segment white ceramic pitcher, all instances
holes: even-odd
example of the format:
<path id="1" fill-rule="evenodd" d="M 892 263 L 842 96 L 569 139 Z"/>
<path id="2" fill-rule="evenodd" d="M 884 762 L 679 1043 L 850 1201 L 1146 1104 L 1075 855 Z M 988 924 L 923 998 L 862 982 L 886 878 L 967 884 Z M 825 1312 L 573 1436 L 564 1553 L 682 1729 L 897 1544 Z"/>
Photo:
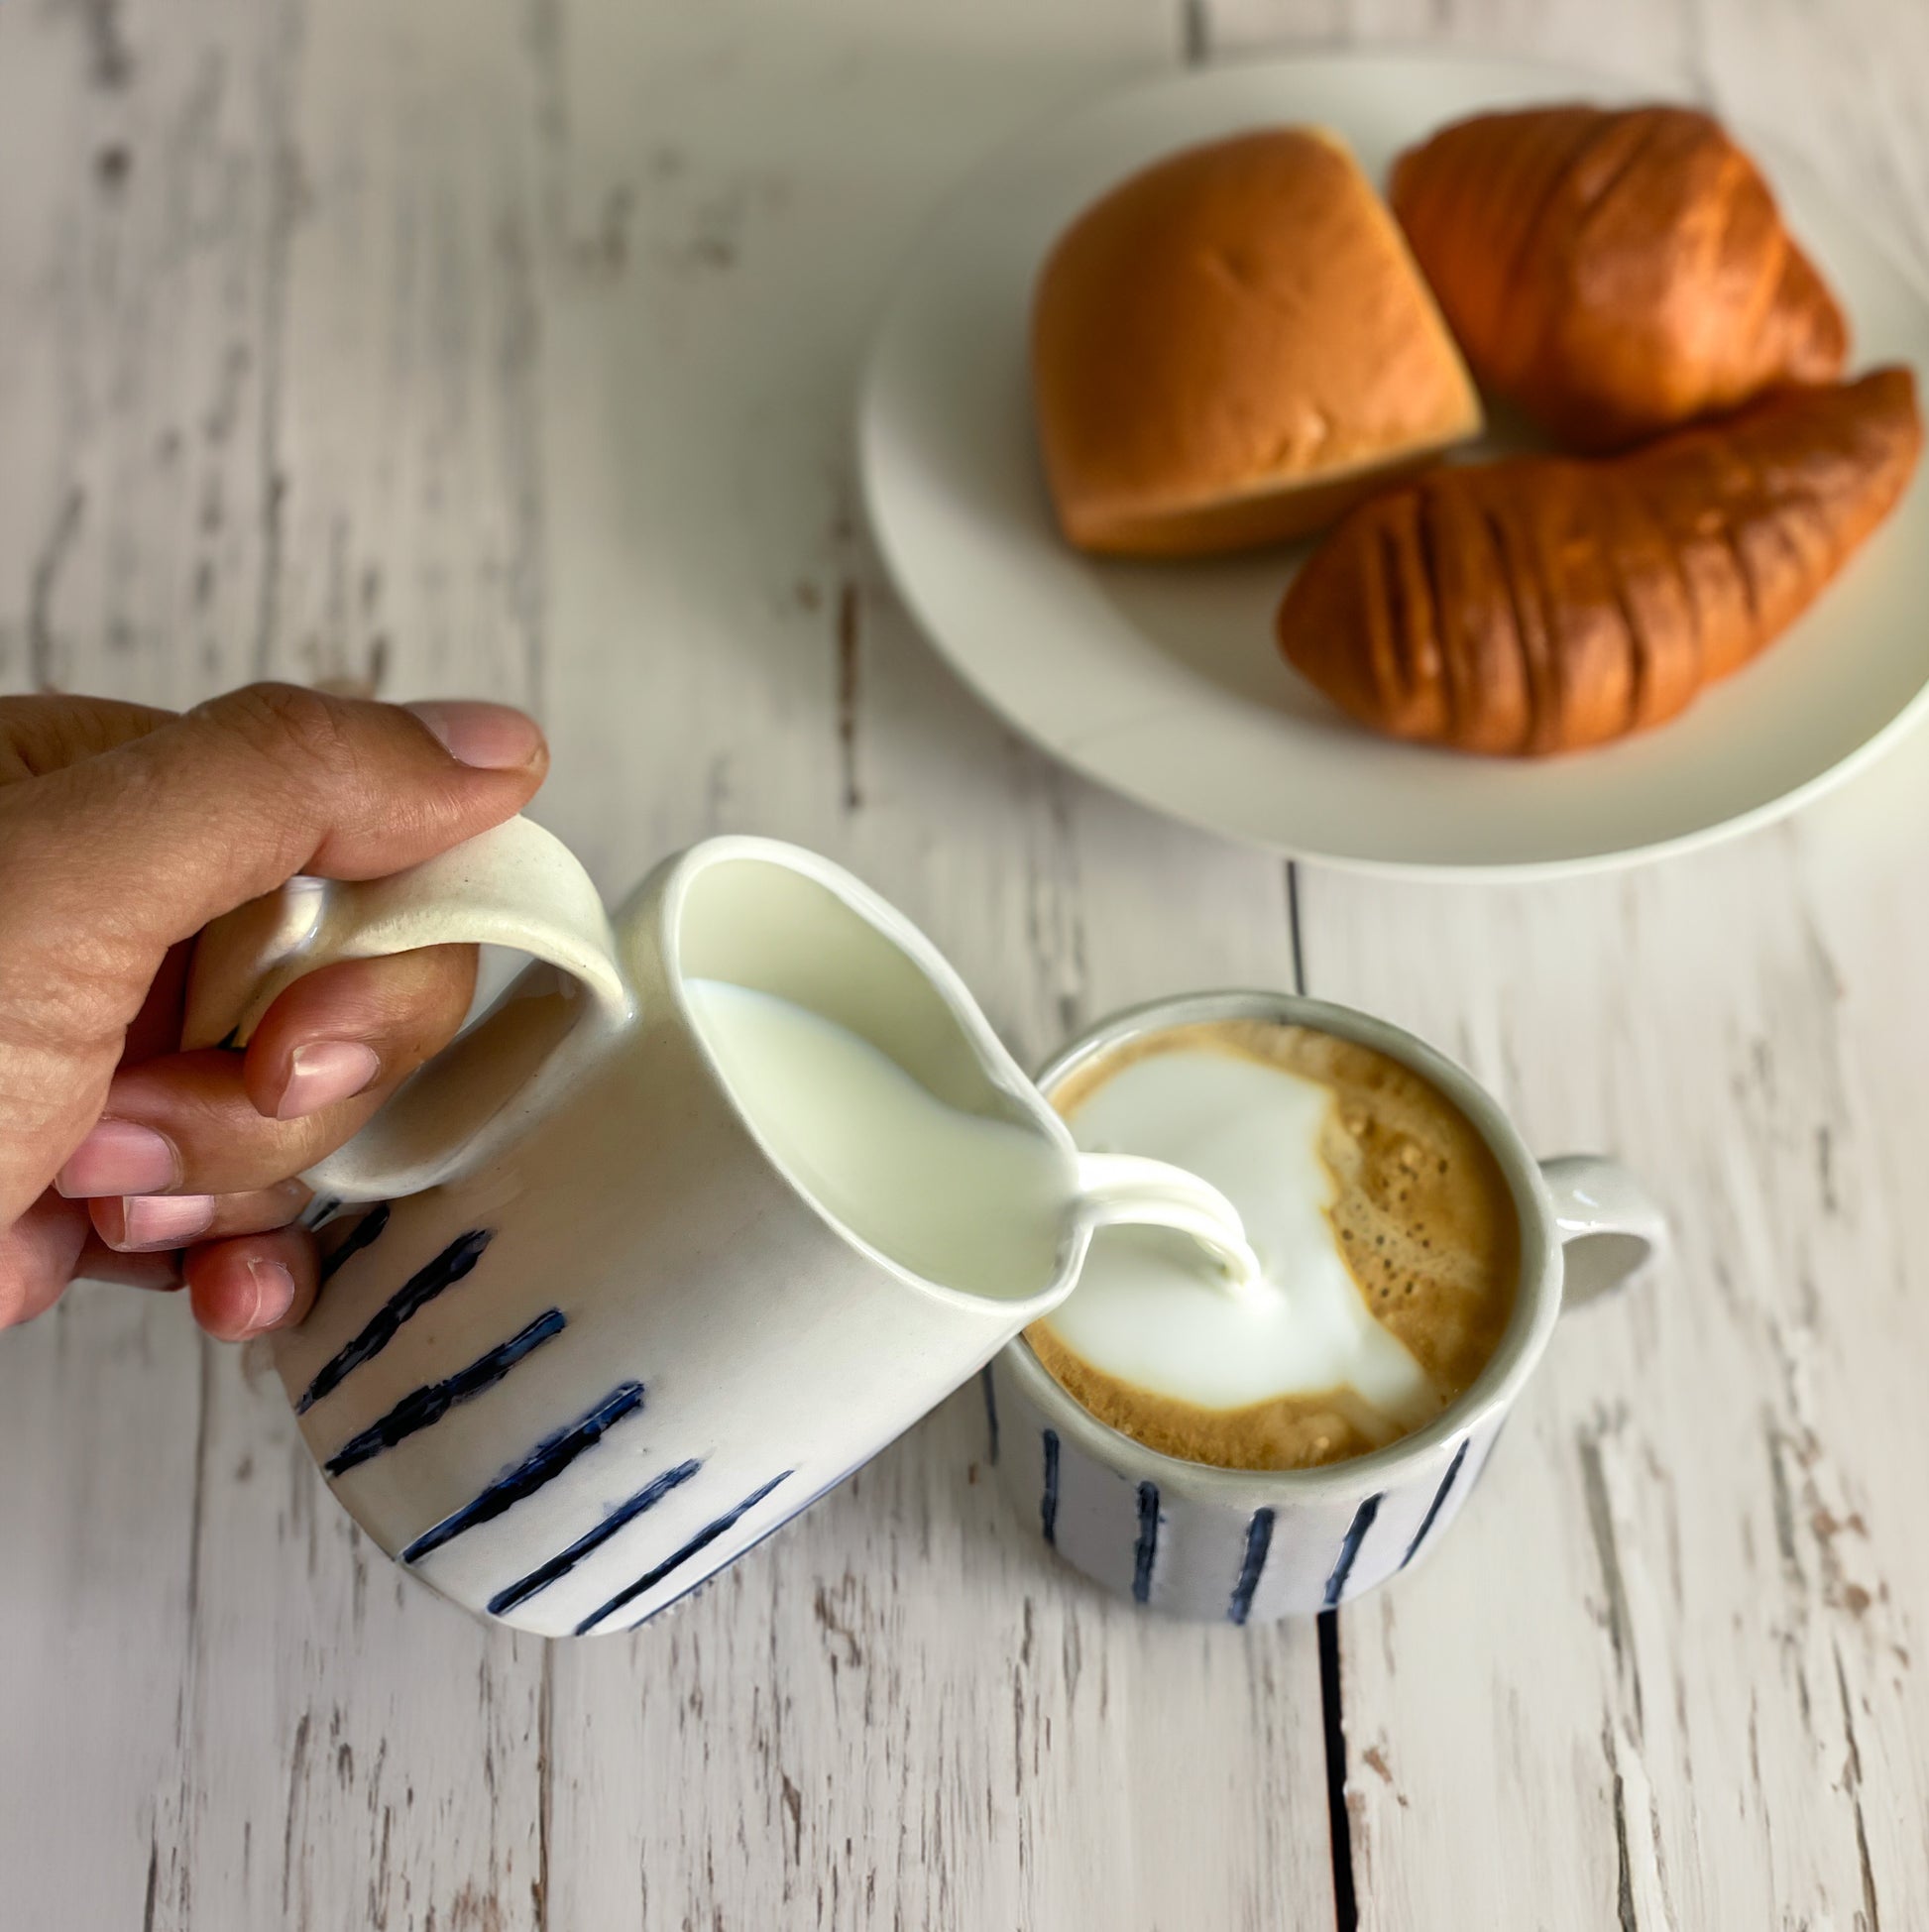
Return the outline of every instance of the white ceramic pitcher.
<path id="1" fill-rule="evenodd" d="M 759 838 L 713 839 L 661 863 L 611 922 L 581 865 L 549 833 L 519 819 L 394 878 L 345 885 L 304 879 L 232 915 L 203 940 L 190 989 L 186 1046 L 243 1040 L 286 983 L 328 963 L 452 942 L 495 943 L 534 955 L 534 962 L 474 1028 L 404 1085 L 364 1132 L 307 1178 L 339 1203 L 374 1202 L 333 1244 L 315 1310 L 274 1350 L 305 1438 L 340 1501 L 383 1549 L 444 1594 L 483 1615 L 549 1636 L 630 1629 L 768 1534 L 896 1436 L 1068 1292 L 1083 1257 L 1085 1227 L 1070 1224 L 1052 1278 L 1022 1300 L 969 1295 L 917 1278 L 867 1245 L 788 1178 L 733 1101 L 688 1009 L 687 978 L 724 979 L 795 1000 L 869 1039 L 949 1103 L 1029 1126 L 1071 1150 L 1071 1136 L 990 1030 L 959 977 L 927 939 L 858 881 L 813 853 Z"/>

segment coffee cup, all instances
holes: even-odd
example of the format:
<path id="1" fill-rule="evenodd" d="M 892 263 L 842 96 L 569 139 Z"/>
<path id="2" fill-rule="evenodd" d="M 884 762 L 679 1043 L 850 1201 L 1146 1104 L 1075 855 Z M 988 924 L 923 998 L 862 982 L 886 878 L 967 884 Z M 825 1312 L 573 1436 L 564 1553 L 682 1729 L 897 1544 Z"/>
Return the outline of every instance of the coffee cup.
<path id="1" fill-rule="evenodd" d="M 630 1629 L 771 1533 L 923 1415 L 1070 1289 L 1088 1236 L 1074 1223 L 1025 1294 L 970 1293 L 923 1278 L 869 1245 L 789 1174 L 738 1103 L 692 1008 L 692 981 L 723 981 L 800 1003 L 862 1036 L 950 1104 L 1072 1149 L 1070 1134 L 998 1041 L 954 970 L 925 937 L 855 878 L 815 854 L 765 839 L 716 838 L 663 861 L 612 920 L 580 864 L 551 835 L 519 819 L 408 872 L 358 884 L 301 880 L 211 928 L 198 949 L 187 1008 L 186 1045 L 240 1044 L 284 985 L 328 963 L 455 942 L 511 946 L 534 960 L 484 1018 L 407 1082 L 360 1135 L 314 1171 L 325 1284 L 309 1317 L 274 1340 L 274 1356 L 308 1446 L 349 1514 L 401 1566 L 477 1614 L 548 1636 Z"/>
<path id="2" fill-rule="evenodd" d="M 1021 1334 L 982 1373 L 989 1450 L 1001 1488 L 1029 1532 L 1099 1585 L 1150 1610 L 1196 1620 L 1260 1623 L 1331 1610 L 1397 1575 L 1438 1544 L 1478 1481 L 1508 1415 L 1541 1359 L 1560 1313 L 1630 1281 L 1666 1247 L 1665 1218 L 1640 1182 L 1616 1162 L 1586 1156 L 1536 1162 L 1498 1103 L 1447 1058 L 1390 1024 L 1327 1002 L 1268 992 L 1224 991 L 1158 1001 L 1109 1018 L 1063 1050 L 1038 1076 L 1047 1095 L 1168 1029 L 1250 1021 L 1315 1030 L 1402 1063 L 1456 1108 L 1491 1154 L 1518 1219 L 1519 1276 L 1508 1324 L 1472 1385 L 1419 1427 L 1362 1455 L 1304 1469 L 1231 1468 L 1178 1459 L 1102 1422 L 1052 1376 Z"/>

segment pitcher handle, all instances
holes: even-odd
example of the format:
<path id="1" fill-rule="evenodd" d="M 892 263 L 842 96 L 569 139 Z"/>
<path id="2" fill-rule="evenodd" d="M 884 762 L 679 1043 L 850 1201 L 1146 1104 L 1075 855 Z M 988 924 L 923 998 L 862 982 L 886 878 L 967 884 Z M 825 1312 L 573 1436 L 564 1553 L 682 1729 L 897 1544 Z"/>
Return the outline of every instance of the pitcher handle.
<path id="1" fill-rule="evenodd" d="M 558 839 L 519 816 L 414 867 L 374 880 L 346 882 L 300 877 L 210 924 L 197 944 L 187 989 L 183 1047 L 244 1046 L 274 999 L 295 979 L 338 961 L 373 958 L 443 944 L 492 944 L 529 954 L 558 972 L 526 971 L 474 1026 L 405 1081 L 361 1132 L 303 1176 L 318 1191 L 345 1200 L 385 1199 L 428 1188 L 487 1159 L 511 1139 L 579 1064 L 633 1018 L 636 1000 L 599 893 L 583 866 Z"/>
<path id="2" fill-rule="evenodd" d="M 1576 1307 L 1625 1286 L 1666 1252 L 1671 1239 L 1665 1214 L 1640 1179 L 1616 1161 L 1596 1156 L 1565 1156 L 1540 1162 L 1541 1174 L 1550 1194 L 1564 1252 L 1562 1309 Z"/>

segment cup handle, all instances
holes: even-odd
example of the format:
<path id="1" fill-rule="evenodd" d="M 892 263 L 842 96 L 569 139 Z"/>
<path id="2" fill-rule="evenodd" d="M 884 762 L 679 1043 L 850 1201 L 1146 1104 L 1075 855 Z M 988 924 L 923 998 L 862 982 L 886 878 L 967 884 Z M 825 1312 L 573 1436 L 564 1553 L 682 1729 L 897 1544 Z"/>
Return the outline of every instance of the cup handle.
<path id="1" fill-rule="evenodd" d="M 274 999 L 294 980 L 327 965 L 445 944 L 492 944 L 529 954 L 568 976 L 527 972 L 452 1045 L 412 1076 L 360 1133 L 303 1177 L 318 1191 L 345 1200 L 387 1199 L 434 1186 L 504 1146 L 581 1060 L 631 1019 L 636 1004 L 601 895 L 579 861 L 551 833 L 519 816 L 412 868 L 383 878 L 345 883 L 302 876 L 210 924 L 197 943 L 186 992 L 183 1047 L 244 1046 Z"/>
<path id="2" fill-rule="evenodd" d="M 1635 1174 L 1613 1160 L 1591 1156 L 1565 1156 L 1543 1161 L 1539 1167 L 1550 1196 L 1564 1251 L 1562 1309 L 1577 1307 L 1625 1285 L 1667 1251 L 1670 1239 L 1666 1215 Z"/>

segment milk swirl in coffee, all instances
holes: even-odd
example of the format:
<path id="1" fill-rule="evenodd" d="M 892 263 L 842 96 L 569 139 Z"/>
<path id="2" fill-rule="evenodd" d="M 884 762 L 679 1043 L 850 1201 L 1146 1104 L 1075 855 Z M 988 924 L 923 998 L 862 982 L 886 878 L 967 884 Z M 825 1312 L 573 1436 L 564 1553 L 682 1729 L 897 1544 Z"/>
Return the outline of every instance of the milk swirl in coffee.
<path id="1" fill-rule="evenodd" d="M 1185 1167 L 1220 1189 L 1240 1211 L 1271 1295 L 1232 1302 L 1159 1232 L 1119 1226 L 1098 1232 L 1074 1295 L 1026 1334 L 1047 1371 L 1100 1420 L 1163 1453 L 1223 1466 L 1274 1469 L 1313 1466 L 1361 1454 L 1423 1424 L 1470 1386 L 1497 1346 L 1512 1311 L 1520 1246 L 1513 1198 L 1490 1151 L 1456 1106 L 1411 1069 L 1375 1051 L 1310 1029 L 1257 1021 L 1220 1021 L 1163 1030 L 1079 1069 L 1051 1094 L 1082 1148 L 1137 1152 Z"/>

